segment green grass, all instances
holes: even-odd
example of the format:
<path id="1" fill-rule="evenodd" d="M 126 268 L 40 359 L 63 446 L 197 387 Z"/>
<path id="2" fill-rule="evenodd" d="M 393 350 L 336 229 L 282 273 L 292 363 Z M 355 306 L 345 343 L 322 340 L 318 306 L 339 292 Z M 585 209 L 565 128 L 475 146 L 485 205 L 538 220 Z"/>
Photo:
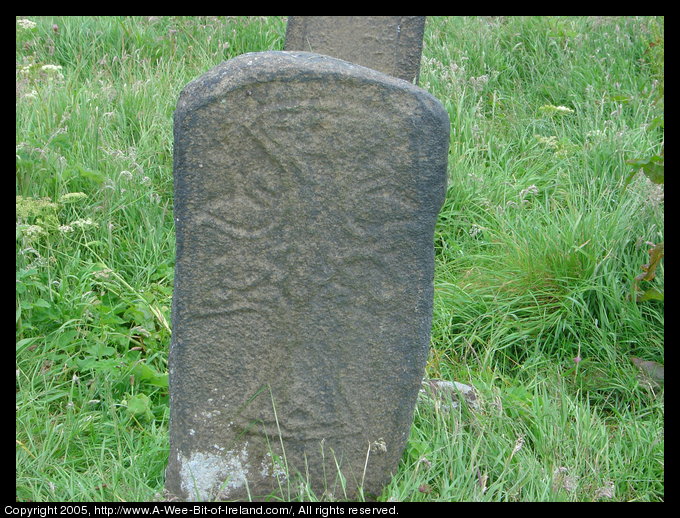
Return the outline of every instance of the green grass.
<path id="1" fill-rule="evenodd" d="M 649 258 L 648 248 L 664 239 L 663 189 L 640 175 L 624 186 L 631 169 L 626 160 L 661 154 L 663 145 L 663 17 L 429 17 L 426 29 L 420 84 L 443 102 L 451 117 L 448 194 L 436 228 L 435 308 L 428 376 L 467 383 L 477 390 L 479 407 L 448 410 L 425 397 L 418 403 L 411 435 L 399 470 L 380 499 L 402 501 L 658 501 L 664 499 L 664 389 L 642 377 L 630 357 L 664 363 L 663 301 L 634 302 L 633 281 Z M 172 210 L 172 113 L 183 85 L 224 60 L 246 52 L 283 48 L 285 17 L 31 17 L 35 28 L 16 27 L 16 184 L 17 206 L 16 259 L 16 498 L 22 501 L 149 501 L 161 495 L 168 450 L 167 356 L 174 261 L 174 230 Z M 315 499 L 319 496 L 287 489 L 285 499 Z M 663 264 L 648 286 L 663 289 Z"/>

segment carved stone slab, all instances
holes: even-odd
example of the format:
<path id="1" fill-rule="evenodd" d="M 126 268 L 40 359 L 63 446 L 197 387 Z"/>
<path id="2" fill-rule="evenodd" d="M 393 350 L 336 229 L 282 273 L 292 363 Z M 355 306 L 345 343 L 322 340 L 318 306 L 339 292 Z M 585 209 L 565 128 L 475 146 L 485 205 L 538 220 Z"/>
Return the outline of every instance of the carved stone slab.
<path id="1" fill-rule="evenodd" d="M 378 494 L 398 465 L 409 431 L 428 352 L 433 296 L 433 230 L 445 193 L 449 124 L 447 113 L 434 97 L 412 84 L 345 61 L 306 52 L 264 52 L 246 54 L 225 62 L 188 85 L 181 94 L 175 114 L 174 176 L 175 180 L 176 268 L 172 315 L 173 331 L 169 360 L 171 401 L 170 452 L 165 489 L 180 498 L 192 500 L 260 498 L 292 482 L 299 472 L 319 496 L 325 491 L 344 499 L 338 481 L 338 469 L 346 480 L 346 496 L 351 499 L 360 485 L 367 494 Z"/>
<path id="2" fill-rule="evenodd" d="M 302 50 L 327 55 L 381 71 L 385 73 L 417 84 L 419 73 L 426 16 L 289 16 L 284 50 Z"/>

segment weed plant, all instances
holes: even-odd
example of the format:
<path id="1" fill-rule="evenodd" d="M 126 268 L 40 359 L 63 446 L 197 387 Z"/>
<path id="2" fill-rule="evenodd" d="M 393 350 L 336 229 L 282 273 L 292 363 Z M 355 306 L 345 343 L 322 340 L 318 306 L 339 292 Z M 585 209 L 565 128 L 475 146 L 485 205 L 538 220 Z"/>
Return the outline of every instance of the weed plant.
<path id="1" fill-rule="evenodd" d="M 663 187 L 636 173 L 627 160 L 663 155 L 663 17 L 428 17 L 419 85 L 442 101 L 451 118 L 448 194 L 436 228 L 435 306 L 428 377 L 462 382 L 475 387 L 479 405 L 452 407 L 421 398 L 403 460 L 381 501 L 658 501 L 664 499 L 664 388 L 631 361 L 632 357 L 663 364 L 663 300 L 636 301 L 634 284 L 652 246 L 664 241 Z M 18 17 L 16 24 L 16 496 L 19 501 L 147 501 L 161 498 L 168 447 L 167 359 L 174 260 L 172 169 L 172 114 L 182 86 L 221 62 L 245 52 L 282 49 L 286 23 L 283 17 Z M 319 498 L 303 486 L 278 498 L 306 500 Z M 663 292 L 663 262 L 648 285 Z"/>

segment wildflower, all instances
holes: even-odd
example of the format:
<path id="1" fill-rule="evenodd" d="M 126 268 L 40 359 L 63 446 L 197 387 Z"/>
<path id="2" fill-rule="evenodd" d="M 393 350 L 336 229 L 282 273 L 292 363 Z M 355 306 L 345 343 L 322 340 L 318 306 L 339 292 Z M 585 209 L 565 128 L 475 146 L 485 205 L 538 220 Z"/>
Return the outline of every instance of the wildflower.
<path id="1" fill-rule="evenodd" d="M 59 231 L 63 233 L 73 232 L 73 227 L 69 225 L 60 225 L 58 228 Z"/>
<path id="2" fill-rule="evenodd" d="M 122 172 L 118 175 L 124 178 L 129 180 L 132 179 L 133 176 L 131 172 L 126 170 L 122 171 L 120 171 Z"/>
<path id="3" fill-rule="evenodd" d="M 32 67 L 32 64 L 28 64 L 26 65 L 21 65 L 21 67 L 19 69 L 19 74 L 26 76 L 29 75 Z"/>
<path id="4" fill-rule="evenodd" d="M 477 236 L 481 231 L 482 233 L 483 228 L 476 224 L 472 224 L 470 229 L 469 232 L 470 236 L 473 237 Z"/>
<path id="5" fill-rule="evenodd" d="M 151 334 L 148 330 L 141 326 L 136 326 L 132 328 L 131 327 L 131 332 L 135 332 L 132 334 L 134 334 L 145 337 L 149 337 L 152 335 Z"/>
<path id="6" fill-rule="evenodd" d="M 63 79 L 63 74 L 61 74 L 62 67 L 59 65 L 46 64 L 41 67 L 41 71 L 47 74 L 48 81 L 55 78 L 60 80 Z"/>
<path id="7" fill-rule="evenodd" d="M 579 343 L 579 345 L 576 357 L 573 359 L 574 363 L 578 365 L 582 360 L 581 353 L 581 346 Z"/>
<path id="8" fill-rule="evenodd" d="M 34 22 L 28 19 L 20 19 L 16 21 L 18 22 L 17 23 L 21 29 L 25 29 L 28 30 L 33 29 L 38 25 Z"/>
<path id="9" fill-rule="evenodd" d="M 25 94 L 24 95 L 23 97 L 27 99 L 33 99 L 37 98 L 38 95 L 36 90 L 31 90 L 31 91 Z"/>
<path id="10" fill-rule="evenodd" d="M 605 131 L 601 130 L 593 130 L 586 133 L 586 137 L 591 138 L 595 138 L 602 137 L 606 136 L 606 135 Z"/>
<path id="11" fill-rule="evenodd" d="M 62 70 L 62 66 L 58 65 L 46 64 L 41 67 L 41 70 L 50 73 L 54 72 L 58 72 Z"/>
<path id="12" fill-rule="evenodd" d="M 538 194 L 539 190 L 538 189 L 535 185 L 532 185 L 526 188 L 521 191 L 520 190 L 519 198 L 521 203 L 527 203 L 527 201 L 526 197 L 530 195 L 534 196 Z"/>
<path id="13" fill-rule="evenodd" d="M 34 254 L 37 258 L 41 258 L 41 257 L 38 251 L 34 248 L 29 246 L 27 248 L 20 250 L 20 254 L 23 255 L 25 255 L 29 253 Z"/>
<path id="14" fill-rule="evenodd" d="M 110 278 L 113 273 L 112 269 L 107 268 L 103 268 L 105 269 L 95 271 L 93 274 L 95 278 L 100 279 L 106 279 Z"/>
<path id="15" fill-rule="evenodd" d="M 86 227 L 95 225 L 95 223 L 89 218 L 74 221 L 71 223 L 73 226 L 81 228 L 81 229 Z"/>
<path id="16" fill-rule="evenodd" d="M 606 481 L 605 486 L 598 489 L 595 493 L 595 499 L 608 498 L 614 498 L 615 484 L 611 481 Z"/>
<path id="17" fill-rule="evenodd" d="M 37 225 L 25 225 L 22 229 L 23 235 L 29 238 L 36 237 L 47 233 L 41 226 Z"/>
<path id="18" fill-rule="evenodd" d="M 482 90 L 489 80 L 489 75 L 485 74 L 478 77 L 470 77 L 469 81 L 473 89 L 478 92 Z"/>
<path id="19" fill-rule="evenodd" d="M 487 489 L 488 474 L 484 473 L 483 476 L 481 472 L 478 467 L 477 469 L 476 467 L 476 472 L 478 480 L 478 484 L 483 494 L 486 493 Z"/>
<path id="20" fill-rule="evenodd" d="M 544 145 L 552 149 L 557 149 L 559 146 L 558 140 L 556 136 L 551 136 L 545 137 L 536 134 L 534 137 L 539 143 Z"/>
<path id="21" fill-rule="evenodd" d="M 462 73 L 465 71 L 464 67 L 459 66 L 457 63 L 453 62 L 449 65 L 451 71 L 453 74 Z"/>
<path id="22" fill-rule="evenodd" d="M 568 492 L 573 492 L 576 490 L 578 483 L 577 477 L 569 475 L 569 470 L 565 467 L 561 466 L 554 469 L 553 474 L 553 490 L 556 491 L 563 489 Z"/>
<path id="23" fill-rule="evenodd" d="M 523 436 L 520 435 L 517 439 L 511 455 L 512 456 L 513 456 L 522 448 L 524 444 L 524 440 Z"/>

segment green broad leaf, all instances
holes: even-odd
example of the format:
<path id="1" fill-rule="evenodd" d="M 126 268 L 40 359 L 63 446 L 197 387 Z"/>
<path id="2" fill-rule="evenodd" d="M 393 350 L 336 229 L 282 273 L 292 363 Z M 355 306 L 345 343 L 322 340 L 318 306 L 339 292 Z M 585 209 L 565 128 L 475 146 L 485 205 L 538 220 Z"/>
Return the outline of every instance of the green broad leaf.
<path id="1" fill-rule="evenodd" d="M 648 129 L 652 130 L 658 128 L 664 129 L 664 117 L 655 117 L 651 122 Z"/>
<path id="2" fill-rule="evenodd" d="M 431 451 L 431 446 L 428 442 L 413 440 L 408 443 L 409 447 L 412 452 L 413 456 L 419 458 L 423 457 Z"/>
<path id="3" fill-rule="evenodd" d="M 144 394 L 138 394 L 129 398 L 127 402 L 127 410 L 130 415 L 137 418 L 152 418 L 153 414 L 151 410 L 151 402 L 149 397 Z"/>
<path id="4" fill-rule="evenodd" d="M 50 144 L 62 150 L 62 152 L 70 150 L 72 146 L 70 139 L 69 133 L 65 132 L 66 133 L 61 133 L 53 137 Z"/>
<path id="5" fill-rule="evenodd" d="M 16 342 L 16 355 L 18 355 L 22 352 L 33 343 L 39 339 L 41 338 L 39 337 L 30 337 L 32 338 L 27 338 L 20 340 Z"/>
<path id="6" fill-rule="evenodd" d="M 76 166 L 78 175 L 81 177 L 91 181 L 97 184 L 102 184 L 106 180 L 106 176 L 100 172 L 88 170 L 83 168 L 79 166 Z"/>
<path id="7" fill-rule="evenodd" d="M 30 268 L 32 269 L 23 270 L 19 270 L 16 274 L 17 279 L 21 279 L 35 275 L 38 271 L 34 268 Z"/>
<path id="8" fill-rule="evenodd" d="M 98 358 L 110 356 L 114 354 L 116 350 L 112 347 L 106 346 L 102 343 L 99 343 L 94 345 L 87 348 L 87 352 Z"/>
<path id="9" fill-rule="evenodd" d="M 151 367 L 150 366 L 140 362 L 133 367 L 132 372 L 136 380 L 145 383 L 162 388 L 168 388 L 168 374 L 161 374 Z"/>
<path id="10" fill-rule="evenodd" d="M 98 359 L 93 357 L 89 356 L 82 359 L 77 359 L 75 362 L 80 371 L 88 371 L 94 369 L 97 363 Z"/>
<path id="11" fill-rule="evenodd" d="M 72 346 L 78 335 L 78 331 L 74 330 L 69 330 L 62 333 L 55 338 L 54 344 L 57 349 L 66 349 Z"/>
<path id="12" fill-rule="evenodd" d="M 32 307 L 50 308 L 51 306 L 49 302 L 43 299 L 38 299 L 38 300 L 32 303 Z"/>
<path id="13" fill-rule="evenodd" d="M 620 95 L 615 95 L 609 96 L 609 100 L 613 102 L 623 103 L 627 103 L 634 99 L 633 98 L 632 96 L 623 94 L 618 94 Z"/>
<path id="14" fill-rule="evenodd" d="M 627 178 L 625 183 L 626 187 L 632 180 L 635 175 L 641 170 L 653 183 L 660 184 L 664 184 L 664 159 L 663 155 L 654 155 L 647 158 L 640 158 L 627 160 L 626 163 L 634 168 Z"/>
<path id="15" fill-rule="evenodd" d="M 650 288 L 636 298 L 636 302 L 641 302 L 649 300 L 655 300 L 663 302 L 664 300 L 664 294 L 658 290 L 653 288 Z"/>

